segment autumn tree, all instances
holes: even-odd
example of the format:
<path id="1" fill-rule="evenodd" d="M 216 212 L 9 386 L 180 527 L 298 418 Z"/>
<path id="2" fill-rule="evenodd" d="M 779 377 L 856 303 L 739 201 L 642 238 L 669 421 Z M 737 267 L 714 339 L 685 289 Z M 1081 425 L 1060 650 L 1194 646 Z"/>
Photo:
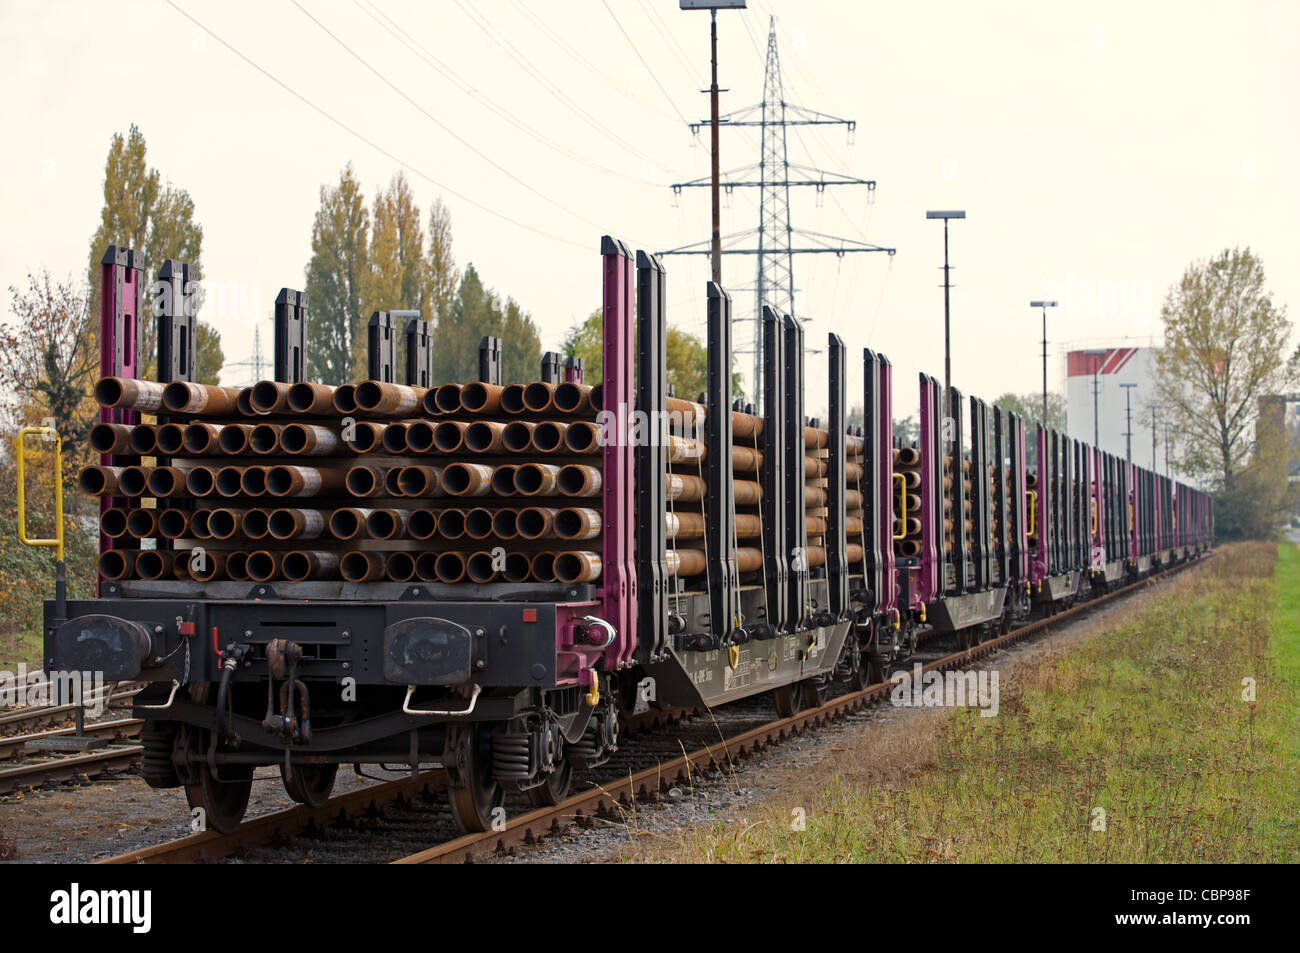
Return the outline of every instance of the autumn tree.
<path id="1" fill-rule="evenodd" d="M 209 324 L 204 322 L 198 322 L 196 330 L 195 365 L 195 379 L 200 383 L 217 385 L 224 362 L 224 354 L 221 344 L 221 333 Z"/>
<path id="2" fill-rule="evenodd" d="M 502 338 L 502 381 L 535 381 L 540 373 L 540 338 L 532 318 L 510 297 L 503 303 L 495 292 L 485 288 L 477 271 L 471 263 L 466 268 L 446 315 L 440 317 L 432 332 L 433 379 L 438 382 L 477 380 L 479 345 L 483 337 L 492 336 Z"/>
<path id="3" fill-rule="evenodd" d="M 337 386 L 353 379 L 358 341 L 364 342 L 362 310 L 369 269 L 369 214 L 355 173 L 350 163 L 342 172 L 337 187 L 320 187 L 320 203 L 312 229 L 312 256 L 306 270 L 306 291 L 309 299 L 311 333 L 308 337 L 308 361 L 312 380 Z"/>
<path id="4" fill-rule="evenodd" d="M 1180 436 L 1175 466 L 1184 473 L 1207 480 L 1219 489 L 1228 490 L 1254 450 L 1253 434 L 1260 399 L 1286 391 L 1296 380 L 1298 354 L 1286 355 L 1291 326 L 1284 307 L 1278 307 L 1265 287 L 1264 269 L 1259 259 L 1248 249 L 1226 249 L 1210 260 L 1193 262 L 1167 294 L 1163 307 L 1164 345 L 1157 357 L 1157 398 Z"/>
<path id="5" fill-rule="evenodd" d="M 435 199 L 429 213 L 428 246 L 424 272 L 427 285 L 424 296 L 426 321 L 435 322 L 449 313 L 461 279 L 456 267 L 452 249 L 452 239 L 450 214 L 440 197 Z"/>
<path id="6" fill-rule="evenodd" d="M 116 245 L 135 249 L 137 262 L 147 282 L 153 281 L 163 262 L 171 258 L 193 265 L 196 274 L 201 274 L 202 228 L 195 219 L 195 205 L 188 192 L 165 181 L 158 170 L 148 165 L 145 139 L 134 124 L 126 136 L 113 135 L 106 163 L 100 223 L 90 242 L 88 280 L 91 291 L 87 325 L 83 333 L 97 339 L 100 308 L 100 265 L 107 246 Z M 142 318 L 139 343 L 143 377 L 153 377 L 156 369 L 157 345 L 157 321 Z M 199 350 L 195 350 L 199 362 L 213 363 Z M 146 306 L 152 302 L 152 295 L 141 296 Z M 198 341 L 201 349 L 211 337 Z"/>
<path id="7" fill-rule="evenodd" d="M 389 187 L 376 195 L 373 206 L 369 244 L 369 267 L 365 273 L 363 304 L 360 315 L 363 329 L 368 323 L 370 315 L 377 311 L 416 309 L 423 311 L 426 320 L 430 317 L 424 300 L 428 291 L 421 215 L 404 175 L 398 172 L 391 181 Z M 366 345 L 367 335 L 364 330 L 356 336 L 353 349 L 353 379 L 364 379 L 368 370 Z"/>
<path id="8" fill-rule="evenodd" d="M 84 333 L 87 321 L 88 289 L 71 278 L 56 282 L 44 269 L 37 275 L 29 274 L 26 290 L 10 286 L 12 320 L 0 327 L 0 386 L 11 395 L 12 405 L 5 409 L 20 422 L 40 423 L 48 417 L 60 435 L 68 452 L 76 453 L 96 418 L 96 407 L 87 397 L 97 379 L 99 352 L 95 339 Z"/>

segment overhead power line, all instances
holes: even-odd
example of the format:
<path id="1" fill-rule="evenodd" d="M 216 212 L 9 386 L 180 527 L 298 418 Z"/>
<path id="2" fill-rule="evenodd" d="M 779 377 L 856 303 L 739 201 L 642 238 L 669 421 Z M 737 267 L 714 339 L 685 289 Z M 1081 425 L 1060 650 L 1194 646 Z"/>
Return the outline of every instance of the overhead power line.
<path id="1" fill-rule="evenodd" d="M 172 0 L 166 0 L 175 10 L 239 58 L 304 104 L 352 136 L 437 188 L 494 217 L 545 238 L 588 251 L 592 245 L 588 242 L 578 242 L 527 224 L 488 206 L 441 182 L 411 163 L 403 159 L 353 128 L 317 104 L 273 74 L 214 32 Z"/>

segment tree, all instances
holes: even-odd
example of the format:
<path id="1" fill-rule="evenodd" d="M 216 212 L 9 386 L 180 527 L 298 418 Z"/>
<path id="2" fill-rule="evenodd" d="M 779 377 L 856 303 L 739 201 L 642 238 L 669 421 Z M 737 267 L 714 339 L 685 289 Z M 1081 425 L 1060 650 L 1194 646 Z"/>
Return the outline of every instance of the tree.
<path id="1" fill-rule="evenodd" d="M 207 323 L 198 322 L 196 333 L 195 362 L 195 376 L 198 383 L 217 384 L 224 364 L 224 353 L 222 349 L 220 332 Z"/>
<path id="2" fill-rule="evenodd" d="M 1006 411 L 1018 414 L 1025 419 L 1027 438 L 1042 416 L 1042 393 L 1015 394 L 1007 391 L 992 403 Z M 1064 396 L 1056 393 L 1048 393 L 1047 424 L 1049 429 L 1063 431 L 1067 430 L 1067 405 Z"/>
<path id="3" fill-rule="evenodd" d="M 602 359 L 602 344 L 603 338 L 601 309 L 597 308 L 582 323 L 571 326 L 562 346 L 563 353 L 568 357 L 581 358 L 584 363 L 584 380 L 589 383 L 598 382 L 601 378 L 603 364 Z"/>
<path id="4" fill-rule="evenodd" d="M 193 265 L 196 274 L 201 274 L 202 227 L 195 221 L 195 205 L 187 192 L 164 182 L 159 171 L 148 166 L 146 142 L 140 130 L 133 124 L 125 138 L 119 133 L 112 138 L 106 163 L 101 221 L 90 243 L 88 281 L 91 292 L 88 315 L 92 316 L 83 332 L 95 339 L 98 332 L 97 317 L 100 312 L 100 265 L 107 246 L 116 245 L 132 248 L 137 254 L 136 262 L 148 283 L 153 281 L 164 260 L 175 259 Z M 157 342 L 157 322 L 142 317 L 139 343 L 143 377 L 153 377 L 156 370 Z M 147 293 L 141 297 L 147 308 L 153 297 Z M 195 358 L 203 360 L 200 351 Z"/>
<path id="5" fill-rule="evenodd" d="M 430 210 L 428 232 L 428 251 L 425 267 L 425 277 L 427 288 L 424 297 L 427 309 L 425 318 L 433 323 L 449 313 L 460 281 L 452 252 L 452 241 L 450 213 L 440 198 L 436 198 Z"/>
<path id="6" fill-rule="evenodd" d="M 540 364 L 541 352 L 540 337 L 534 323 L 513 298 L 507 298 L 504 309 L 500 314 L 499 335 L 502 339 L 502 380 L 506 382 L 523 382 L 535 380 L 540 376 Z"/>
<path id="7" fill-rule="evenodd" d="M 694 401 L 707 390 L 708 376 L 707 348 L 699 338 L 677 328 L 669 327 L 665 336 L 665 344 L 668 384 L 672 386 L 674 395 L 680 398 Z M 601 309 L 596 309 L 581 323 L 571 327 L 562 347 L 566 356 L 581 357 L 584 361 L 585 381 L 594 382 L 601 380 L 603 334 Z M 733 398 L 744 397 L 740 374 L 733 374 Z"/>
<path id="8" fill-rule="evenodd" d="M 478 379 L 478 346 L 482 337 L 493 333 L 492 305 L 472 262 L 466 268 L 447 313 L 439 319 L 432 332 L 433 371 L 432 380 L 440 382 L 463 382 Z"/>
<path id="9" fill-rule="evenodd" d="M 364 341 L 362 313 L 364 288 L 369 267 L 368 240 L 369 217 L 355 173 L 350 163 L 343 170 L 336 188 L 320 187 L 320 202 L 312 231 L 312 257 L 306 269 L 306 290 L 308 295 L 312 333 L 308 337 L 308 359 L 313 380 L 338 386 L 354 378 L 357 341 Z"/>
<path id="10" fill-rule="evenodd" d="M 1167 294 L 1161 313 L 1165 325 L 1164 344 L 1157 357 L 1157 389 L 1161 403 L 1180 437 L 1175 464 L 1182 473 L 1209 480 L 1217 489 L 1230 490 L 1252 453 L 1251 430 L 1257 419 L 1259 400 L 1287 389 L 1297 378 L 1300 351 L 1285 358 L 1291 327 L 1284 308 L 1276 306 L 1265 286 L 1264 266 L 1249 249 L 1226 249 L 1210 260 L 1193 262 Z"/>
<path id="11" fill-rule="evenodd" d="M 399 172 L 393 177 L 387 190 L 377 194 L 374 201 L 369 246 L 369 268 L 366 273 L 365 291 L 361 316 L 366 322 L 375 311 L 418 309 L 424 311 L 427 286 L 425 275 L 424 240 L 420 211 L 403 174 Z M 366 333 L 358 334 L 354 346 L 354 379 L 363 379 L 367 373 Z"/>
<path id="12" fill-rule="evenodd" d="M 29 274 L 26 291 L 10 286 L 11 312 L 15 320 L 0 327 L 0 385 L 16 397 L 16 404 L 7 409 L 20 419 L 36 423 L 49 418 L 70 453 L 75 455 L 96 418 L 96 406 L 87 397 L 97 377 L 99 353 L 94 338 L 87 334 L 88 288 L 74 284 L 72 277 L 60 282 L 53 281 L 47 270 L 37 275 Z"/>

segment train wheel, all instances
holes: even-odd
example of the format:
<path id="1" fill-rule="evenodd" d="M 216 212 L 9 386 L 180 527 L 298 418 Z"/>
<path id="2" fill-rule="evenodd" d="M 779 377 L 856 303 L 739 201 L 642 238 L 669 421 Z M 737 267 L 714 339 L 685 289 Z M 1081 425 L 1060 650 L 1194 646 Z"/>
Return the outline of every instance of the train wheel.
<path id="1" fill-rule="evenodd" d="M 468 833 L 484 832 L 491 829 L 495 812 L 504 805 L 504 789 L 493 777 L 490 726 L 478 726 L 474 724 L 449 725 L 447 750 L 456 752 L 457 772 L 460 776 L 454 784 L 449 780 L 447 788 L 450 806 L 454 817 L 461 829 Z"/>
<path id="2" fill-rule="evenodd" d="M 328 801 L 335 783 L 338 768 L 338 764 L 308 765 L 294 765 L 289 779 L 284 778 L 284 767 L 282 762 L 280 770 L 283 784 L 286 792 L 292 800 L 310 807 L 318 807 Z"/>
<path id="3" fill-rule="evenodd" d="M 206 829 L 228 834 L 238 827 L 247 808 L 250 795 L 254 768 L 250 765 L 231 764 L 220 766 L 222 780 L 215 779 L 207 765 L 199 765 L 199 783 L 185 786 L 186 797 L 191 809 L 198 807 L 204 811 L 204 821 Z"/>
<path id="4" fill-rule="evenodd" d="M 567 757 L 560 760 L 556 767 L 542 784 L 528 789 L 527 794 L 532 805 L 536 807 L 553 807 L 567 798 L 571 789 L 573 777 L 573 764 Z"/>
<path id="5" fill-rule="evenodd" d="M 778 715 L 783 718 L 792 717 L 800 711 L 817 706 L 821 702 L 820 689 L 815 679 L 806 679 L 781 686 L 772 691 Z"/>

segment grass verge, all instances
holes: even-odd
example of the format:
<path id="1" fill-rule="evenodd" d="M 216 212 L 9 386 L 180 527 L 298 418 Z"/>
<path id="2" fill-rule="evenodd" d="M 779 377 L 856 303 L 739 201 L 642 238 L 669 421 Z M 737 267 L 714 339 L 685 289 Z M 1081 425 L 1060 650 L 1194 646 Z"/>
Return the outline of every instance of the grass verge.
<path id="1" fill-rule="evenodd" d="M 1181 575 L 1143 605 L 1138 615 L 1072 652 L 1018 668 L 1013 684 L 1002 680 L 1000 714 L 984 719 L 973 709 L 922 713 L 906 727 L 869 728 L 863 739 L 795 776 L 777 795 L 729 822 L 641 840 L 623 859 L 686 862 L 1297 862 L 1300 854 L 1300 551 L 1292 543 L 1224 546 L 1208 564 Z"/>

